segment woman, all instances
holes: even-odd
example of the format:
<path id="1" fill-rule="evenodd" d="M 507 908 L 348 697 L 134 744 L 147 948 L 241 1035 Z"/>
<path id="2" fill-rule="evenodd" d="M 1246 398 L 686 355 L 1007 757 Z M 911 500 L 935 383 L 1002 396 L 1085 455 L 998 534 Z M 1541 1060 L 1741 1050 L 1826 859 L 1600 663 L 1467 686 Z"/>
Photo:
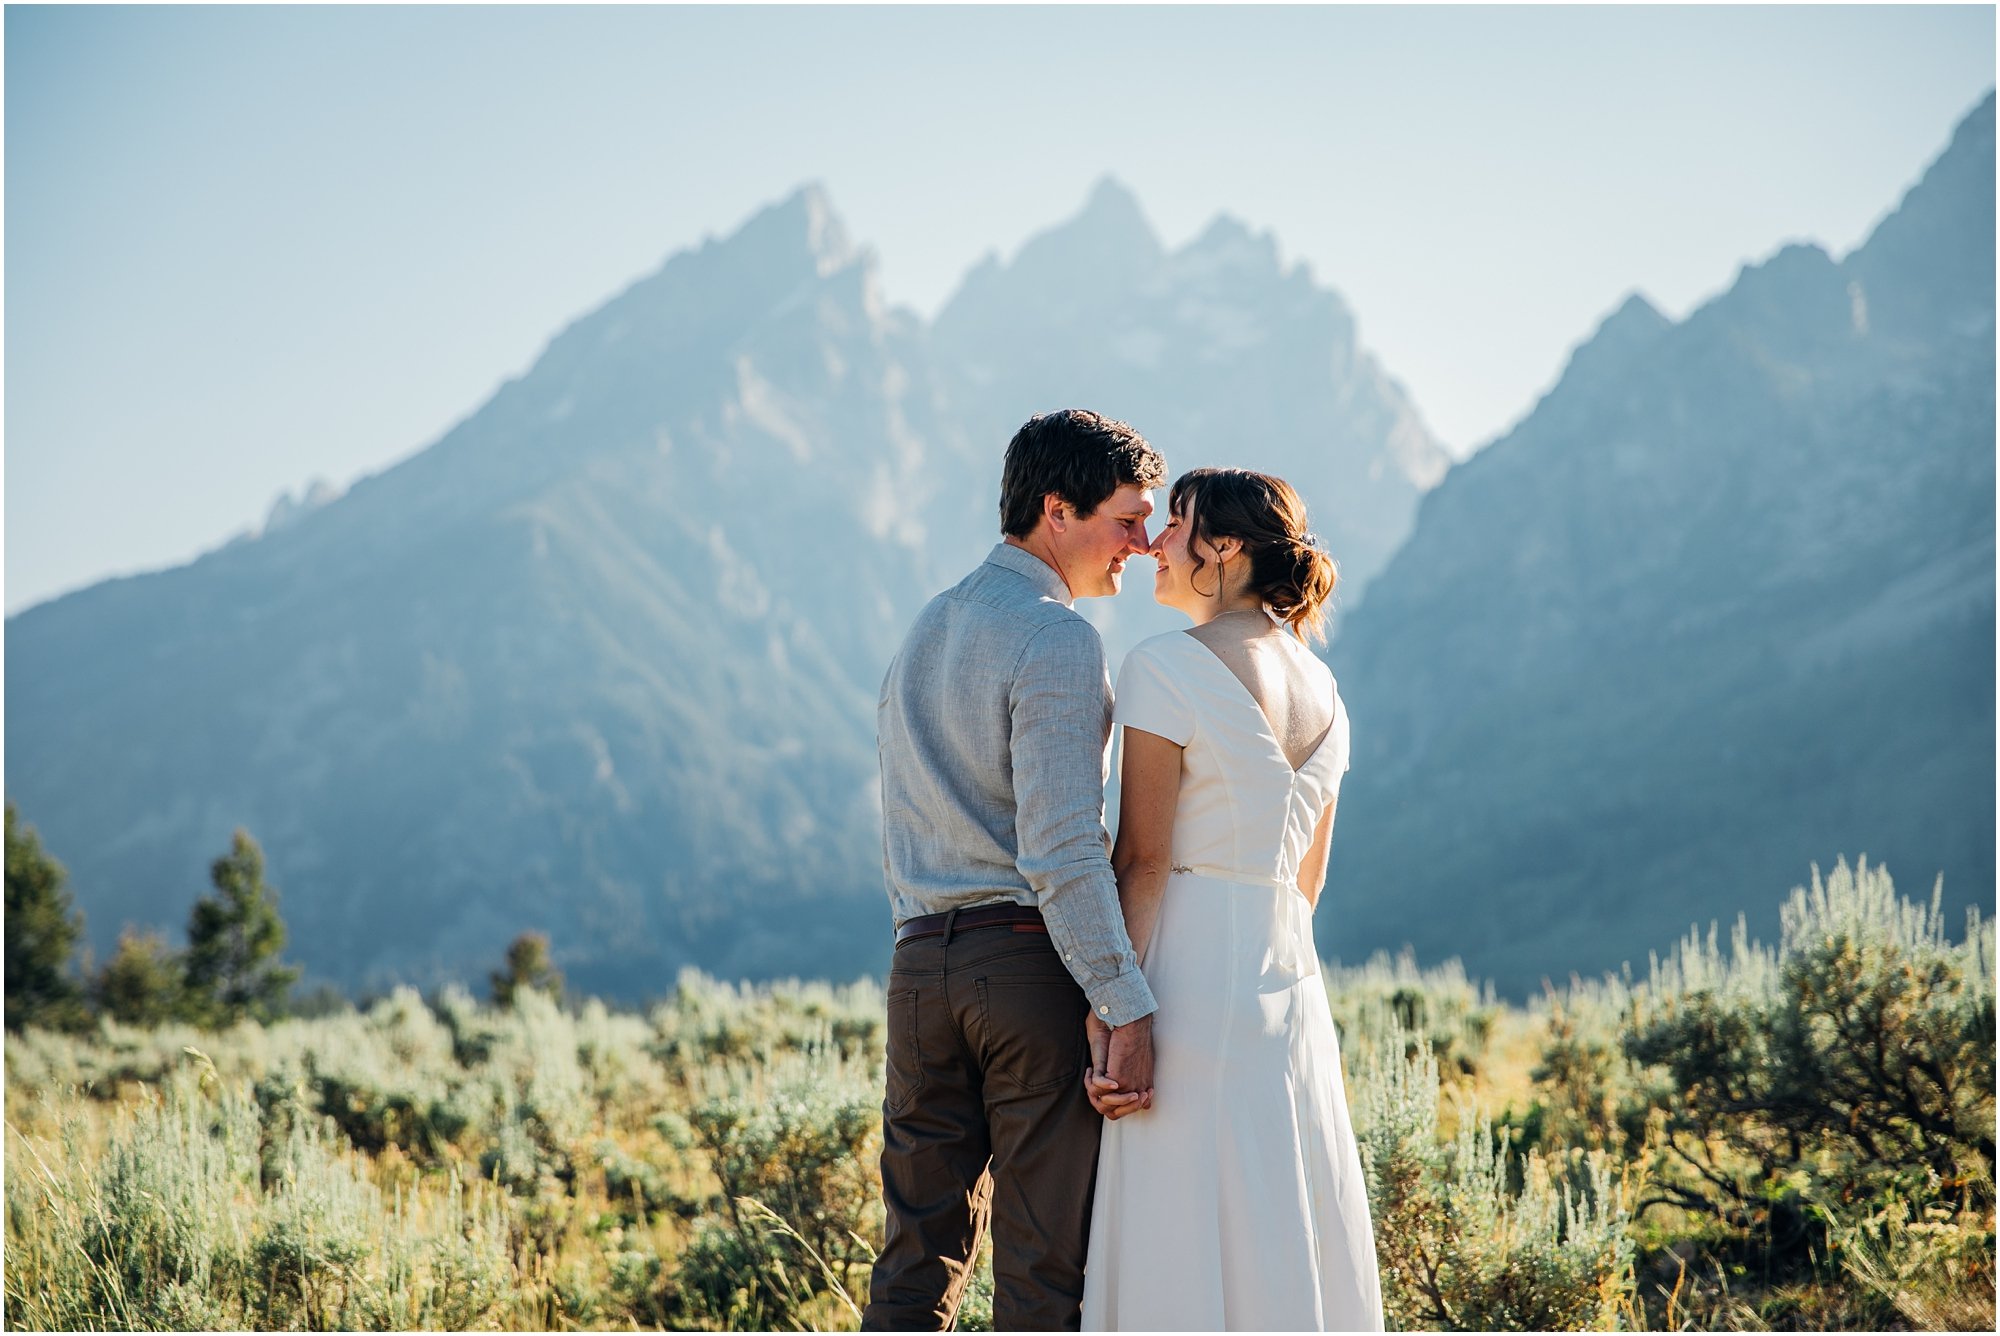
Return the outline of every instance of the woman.
<path id="1" fill-rule="evenodd" d="M 1320 637 L 1336 567 L 1308 531 L 1300 498 L 1282 479 L 1246 471 L 1201 469 L 1173 483 L 1167 524 L 1153 548 L 1156 599 L 1189 615 L 1194 626 L 1144 641 L 1127 656 L 1116 687 L 1114 719 L 1124 726 L 1120 828 L 1113 859 L 1130 936 L 1159 1005 L 1154 1024 L 1156 1100 L 1118 1094 L 1101 1069 L 1086 1076 L 1093 1103 L 1105 1116 L 1083 1298 L 1085 1329 L 1382 1329 L 1379 1285 L 1365 1184 L 1344 1095 L 1337 1038 L 1320 977 L 1311 913 L 1322 886 L 1339 787 L 1348 763 L 1348 719 L 1329 670 L 1300 640 Z"/>

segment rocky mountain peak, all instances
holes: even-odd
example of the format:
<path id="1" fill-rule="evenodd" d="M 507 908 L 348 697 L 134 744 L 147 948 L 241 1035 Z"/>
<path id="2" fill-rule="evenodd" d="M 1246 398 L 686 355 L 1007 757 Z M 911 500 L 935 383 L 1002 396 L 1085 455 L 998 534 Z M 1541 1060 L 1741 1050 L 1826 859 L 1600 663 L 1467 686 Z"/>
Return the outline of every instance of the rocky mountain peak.
<path id="1" fill-rule="evenodd" d="M 1576 346 L 1549 399 L 1553 399 L 1603 376 L 1617 374 L 1674 324 L 1642 294 L 1634 291 L 1585 339 Z"/>
<path id="2" fill-rule="evenodd" d="M 1961 120 L 1945 150 L 1842 267 L 1859 287 L 1877 330 L 1894 330 L 1934 308 L 1956 323 L 1978 323 L 1991 314 L 1995 275 L 1995 98 L 1992 92 Z"/>
<path id="3" fill-rule="evenodd" d="M 1137 197 L 1126 185 L 1110 173 L 1105 173 L 1093 186 L 1082 209 L 1072 221 L 1071 226 L 1083 225 L 1090 230 L 1113 235 L 1122 234 L 1134 239 L 1143 236 L 1152 239 L 1152 231 Z"/>
<path id="4" fill-rule="evenodd" d="M 970 271 L 934 321 L 934 334 L 942 347 L 963 351 L 1026 336 L 1028 330 L 1081 317 L 1081 313 L 1125 298 L 1158 270 L 1164 250 L 1131 191 L 1109 175 L 1098 181 L 1079 213 L 1030 239 L 1010 263 L 990 258 Z"/>
<path id="5" fill-rule="evenodd" d="M 1626 296 L 1619 306 L 1599 327 L 1598 336 L 1625 337 L 1625 331 L 1639 331 L 1654 332 L 1669 326 L 1672 322 L 1642 293 L 1636 290 Z"/>
<path id="6" fill-rule="evenodd" d="M 264 535 L 276 532 L 296 523 L 306 515 L 336 501 L 342 494 L 342 490 L 323 477 L 314 477 L 296 497 L 289 491 L 280 492 L 268 510 L 262 529 Z"/>
<path id="7" fill-rule="evenodd" d="M 1737 291 L 1777 297 L 1802 296 L 1837 280 L 1837 267 L 1828 253 L 1818 244 L 1807 242 L 1792 242 L 1784 245 L 1767 259 L 1759 263 L 1745 265 L 1739 273 Z"/>
<path id="8" fill-rule="evenodd" d="M 1096 184 L 1082 209 L 1066 221 L 1032 238 L 1009 267 L 1018 283 L 1078 284 L 1094 289 L 1125 286 L 1155 266 L 1162 256 L 1162 246 L 1132 192 L 1108 174 Z"/>
<path id="9" fill-rule="evenodd" d="M 1256 233 L 1244 222 L 1226 213 L 1217 215 L 1199 236 L 1173 257 L 1174 268 L 1180 272 L 1213 272 L 1240 276 L 1251 275 L 1275 277 L 1281 273 L 1276 236 L 1269 232 Z"/>
<path id="10" fill-rule="evenodd" d="M 778 202 L 761 209 L 720 245 L 746 259 L 788 266 L 801 263 L 811 272 L 823 278 L 855 262 L 859 254 L 826 191 L 819 183 L 806 183 Z"/>

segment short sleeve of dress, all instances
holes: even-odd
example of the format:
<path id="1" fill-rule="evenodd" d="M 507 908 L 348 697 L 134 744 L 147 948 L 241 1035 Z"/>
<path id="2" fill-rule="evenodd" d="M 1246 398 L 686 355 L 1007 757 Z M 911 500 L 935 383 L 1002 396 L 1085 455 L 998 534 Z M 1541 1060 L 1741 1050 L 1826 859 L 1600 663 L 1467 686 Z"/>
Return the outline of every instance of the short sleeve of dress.
<path id="1" fill-rule="evenodd" d="M 1114 691 L 1113 721 L 1157 735 L 1185 747 L 1195 734 L 1195 716 L 1185 694 L 1159 653 L 1149 644 L 1143 642 L 1130 651 L 1122 664 Z"/>

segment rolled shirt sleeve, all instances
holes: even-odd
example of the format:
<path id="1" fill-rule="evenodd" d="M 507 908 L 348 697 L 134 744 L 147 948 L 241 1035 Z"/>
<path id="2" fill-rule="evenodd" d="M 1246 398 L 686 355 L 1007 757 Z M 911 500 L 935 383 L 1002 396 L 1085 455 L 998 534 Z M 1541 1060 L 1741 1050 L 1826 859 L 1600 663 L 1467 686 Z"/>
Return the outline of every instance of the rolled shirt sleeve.
<path id="1" fill-rule="evenodd" d="M 1028 639 L 1012 679 L 1010 748 L 1016 804 L 1017 867 L 1030 885 L 1056 947 L 1101 1019 L 1115 1027 L 1156 1011 L 1156 1002 L 1138 966 L 1124 922 L 1103 827 L 1103 784 L 1112 713 L 1109 682 L 1101 642 L 1094 628 L 1078 619 L 1045 626 Z"/>

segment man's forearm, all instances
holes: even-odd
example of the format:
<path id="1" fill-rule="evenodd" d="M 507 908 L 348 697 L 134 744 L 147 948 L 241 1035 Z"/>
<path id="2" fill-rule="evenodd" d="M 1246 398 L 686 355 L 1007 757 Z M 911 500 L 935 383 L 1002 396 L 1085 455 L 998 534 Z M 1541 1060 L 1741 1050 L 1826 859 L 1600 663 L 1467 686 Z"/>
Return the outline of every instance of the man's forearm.
<path id="1" fill-rule="evenodd" d="M 1093 1013 L 1107 1025 L 1123 1026 L 1152 1013 L 1157 1007 L 1127 935 L 1109 863 L 1107 859 L 1079 868 L 1073 876 L 1036 889 L 1045 923 L 1066 967 L 1090 999 Z"/>
<path id="2" fill-rule="evenodd" d="M 1090 998 L 1093 1013 L 1112 1025 L 1124 1025 L 1156 1009 L 1127 934 L 1104 838 L 1103 809 L 1104 761 L 1112 714 L 1101 646 L 1093 629 L 1080 621 L 1048 627 L 1025 645 L 1010 700 L 1012 765 L 1016 804 L 1017 866 L 1030 885 L 1064 963 Z"/>

